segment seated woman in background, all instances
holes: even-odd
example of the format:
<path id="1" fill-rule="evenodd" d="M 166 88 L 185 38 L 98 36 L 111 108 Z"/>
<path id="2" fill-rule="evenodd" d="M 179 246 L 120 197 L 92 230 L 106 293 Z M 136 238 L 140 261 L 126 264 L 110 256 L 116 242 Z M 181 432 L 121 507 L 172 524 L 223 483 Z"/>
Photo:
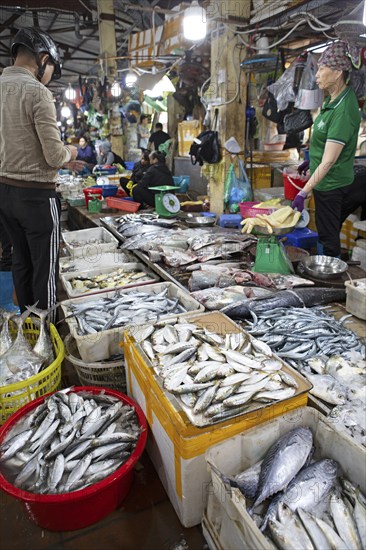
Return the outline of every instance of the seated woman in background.
<path id="1" fill-rule="evenodd" d="M 80 160 L 85 162 L 88 164 L 92 165 L 92 167 L 97 163 L 95 151 L 85 138 L 85 137 L 81 136 L 79 140 L 79 145 L 76 160 Z"/>
<path id="2" fill-rule="evenodd" d="M 97 164 L 100 165 L 111 165 L 115 162 L 115 158 L 113 153 L 111 149 L 111 144 L 108 140 L 104 140 L 99 147 L 99 153 L 97 157 Z"/>
<path id="3" fill-rule="evenodd" d="M 135 164 L 130 178 L 122 177 L 120 179 L 120 185 L 128 195 L 131 195 L 131 190 L 132 192 L 133 187 L 139 183 L 146 172 L 150 165 L 149 153 L 146 150 L 142 155 L 140 161 Z"/>
<path id="4" fill-rule="evenodd" d="M 155 207 L 155 192 L 148 187 L 169 186 L 173 186 L 174 182 L 173 177 L 165 162 L 165 156 L 162 152 L 154 151 L 149 155 L 150 162 L 150 166 L 147 170 L 138 184 L 133 188 L 132 193 L 133 199 L 138 202 L 146 204 Z"/>

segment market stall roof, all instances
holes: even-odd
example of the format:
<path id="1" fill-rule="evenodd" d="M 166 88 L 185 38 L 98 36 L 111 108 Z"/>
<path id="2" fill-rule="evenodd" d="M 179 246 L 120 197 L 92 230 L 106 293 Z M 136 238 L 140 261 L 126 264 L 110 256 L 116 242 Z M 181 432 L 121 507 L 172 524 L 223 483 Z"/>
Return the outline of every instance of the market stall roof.
<path id="1" fill-rule="evenodd" d="M 11 63 L 9 50 L 12 39 L 20 28 L 27 26 L 37 26 L 50 33 L 60 47 L 63 60 L 63 78 L 52 87 L 64 87 L 69 82 L 75 82 L 80 75 L 97 75 L 100 67 L 99 56 L 99 37 L 97 0 L 68 0 L 62 4 L 57 0 L 16 0 L 2 0 L 2 7 L 0 11 L 0 70 Z M 293 31 L 281 46 L 301 49 L 309 42 L 319 43 L 331 38 L 356 38 L 366 44 L 366 38 L 360 38 L 358 31 L 362 17 L 363 0 L 301 0 L 297 2 L 283 3 L 284 9 L 271 17 L 265 12 L 257 14 L 255 24 L 243 19 L 240 27 L 241 19 L 231 17 L 227 20 L 232 27 L 240 31 L 268 27 L 265 33 L 270 39 L 270 44 L 283 37 L 289 30 Z M 152 28 L 154 22 L 156 26 L 163 24 L 165 16 L 180 4 L 179 0 L 114 0 L 117 44 L 118 68 L 127 67 L 128 41 L 130 34 Z M 359 24 L 346 25 L 341 22 L 350 20 Z M 293 29 L 302 17 L 305 21 Z M 319 32 L 319 26 L 324 27 L 324 32 Z"/>

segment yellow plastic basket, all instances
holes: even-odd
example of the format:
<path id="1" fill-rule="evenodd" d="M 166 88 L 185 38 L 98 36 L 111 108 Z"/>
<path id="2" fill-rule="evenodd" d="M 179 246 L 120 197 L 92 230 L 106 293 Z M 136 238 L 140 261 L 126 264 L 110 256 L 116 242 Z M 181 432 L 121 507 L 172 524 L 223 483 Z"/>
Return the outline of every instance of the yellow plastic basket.
<path id="1" fill-rule="evenodd" d="M 50 323 L 50 335 L 54 348 L 56 359 L 46 368 L 37 374 L 31 377 L 26 380 L 5 386 L 0 386 L 0 424 L 4 423 L 8 417 L 24 405 L 37 398 L 52 391 L 59 389 L 61 382 L 61 367 L 65 352 L 64 345 L 54 325 Z M 25 322 L 23 328 L 24 335 L 33 346 L 36 342 L 39 334 L 39 330 L 29 317 Z M 14 328 L 10 330 L 13 334 L 17 331 Z"/>

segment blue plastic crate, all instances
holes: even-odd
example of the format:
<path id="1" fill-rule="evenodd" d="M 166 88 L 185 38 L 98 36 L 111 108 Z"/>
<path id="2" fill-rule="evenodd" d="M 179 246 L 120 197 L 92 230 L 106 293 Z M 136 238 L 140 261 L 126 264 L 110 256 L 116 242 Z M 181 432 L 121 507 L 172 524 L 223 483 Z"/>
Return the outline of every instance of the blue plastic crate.
<path id="1" fill-rule="evenodd" d="M 242 220 L 242 216 L 239 214 L 221 214 L 219 218 L 218 225 L 225 228 L 240 228 Z"/>
<path id="2" fill-rule="evenodd" d="M 133 170 L 135 163 L 130 161 L 125 161 L 126 169 L 129 170 Z"/>
<path id="3" fill-rule="evenodd" d="M 90 189 L 101 189 L 103 197 L 115 196 L 116 195 L 119 188 L 118 186 L 114 185 L 98 185 L 90 187 Z"/>
<path id="4" fill-rule="evenodd" d="M 305 227 L 306 228 L 299 228 L 287 234 L 281 235 L 281 239 L 287 237 L 286 245 L 290 245 L 306 249 L 312 248 L 316 246 L 318 241 L 318 233 L 315 232 Z"/>
<path id="5" fill-rule="evenodd" d="M 216 218 L 216 214 L 212 212 L 203 212 L 201 213 L 204 217 L 215 218 Z"/>

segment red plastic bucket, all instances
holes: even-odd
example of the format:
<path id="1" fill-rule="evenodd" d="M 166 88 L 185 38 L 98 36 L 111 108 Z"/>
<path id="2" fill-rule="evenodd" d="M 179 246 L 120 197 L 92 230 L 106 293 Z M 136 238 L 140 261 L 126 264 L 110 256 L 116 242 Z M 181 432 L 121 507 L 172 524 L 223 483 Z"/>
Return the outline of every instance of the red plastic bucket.
<path id="1" fill-rule="evenodd" d="M 101 189 L 89 188 L 87 189 L 83 189 L 83 192 L 85 196 L 86 206 L 87 208 L 88 206 L 89 200 L 98 197 L 101 201 L 103 197 L 103 193 Z"/>
<path id="2" fill-rule="evenodd" d="M 137 403 L 125 395 L 112 389 L 89 386 L 80 386 L 73 388 L 73 392 L 87 391 L 94 394 L 99 394 L 102 390 L 106 394 L 118 398 L 126 404 L 134 407 L 142 430 L 141 434 L 135 449 L 126 462 L 118 469 L 103 480 L 87 488 L 69 493 L 47 495 L 35 494 L 18 489 L 6 480 L 0 472 L 0 488 L 10 495 L 23 502 L 30 517 L 40 527 L 53 531 L 65 531 L 81 529 L 95 523 L 103 518 L 120 506 L 127 495 L 132 484 L 134 473 L 134 467 L 144 450 L 147 438 L 147 422 L 143 412 Z M 7 420 L 0 430 L 0 445 L 9 430 L 25 415 L 30 412 L 43 402 L 46 396 L 42 396 L 21 408 Z"/>
<path id="3" fill-rule="evenodd" d="M 309 178 L 308 176 L 301 176 L 296 173 L 298 172 L 294 172 L 288 173 L 290 172 L 283 171 L 284 191 L 284 195 L 287 200 L 293 200 L 298 192 L 302 190 Z"/>

